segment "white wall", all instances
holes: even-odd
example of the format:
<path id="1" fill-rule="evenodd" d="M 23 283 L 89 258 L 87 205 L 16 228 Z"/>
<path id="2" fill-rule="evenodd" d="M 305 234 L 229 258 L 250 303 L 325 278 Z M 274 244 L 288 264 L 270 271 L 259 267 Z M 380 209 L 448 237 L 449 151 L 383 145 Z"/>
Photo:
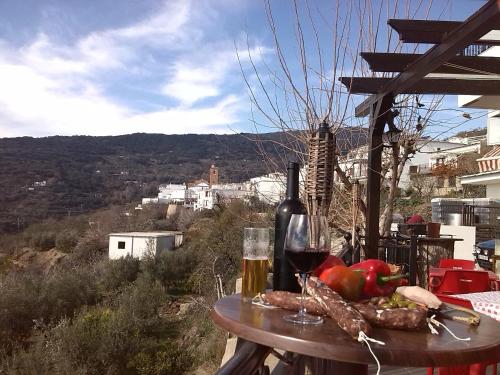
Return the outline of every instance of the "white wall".
<path id="1" fill-rule="evenodd" d="M 124 257 L 128 255 L 132 255 L 132 237 L 114 236 L 109 236 L 109 259 L 118 259 Z M 125 242 L 125 249 L 118 249 L 118 244 L 119 240 Z"/>
<path id="2" fill-rule="evenodd" d="M 440 232 L 441 235 L 453 235 L 453 237 L 463 239 L 463 241 L 459 241 L 455 242 L 454 258 L 459 259 L 474 260 L 473 252 L 476 238 L 476 227 L 472 226 L 459 226 L 441 225 Z"/>
<path id="3" fill-rule="evenodd" d="M 250 179 L 248 185 L 248 190 L 253 191 L 261 201 L 272 204 L 280 202 L 284 198 L 286 189 L 286 176 L 282 174 L 278 173 L 273 173 L 271 174 Z"/>
<path id="4" fill-rule="evenodd" d="M 493 198 L 500 199 L 500 183 L 496 184 L 492 184 L 486 185 L 486 197 L 489 198 Z"/>
<path id="5" fill-rule="evenodd" d="M 109 259 L 118 259 L 130 255 L 141 260 L 148 252 L 150 246 L 156 255 L 163 251 L 175 249 L 175 235 L 173 234 L 168 236 L 157 237 L 121 236 L 116 236 L 110 235 L 109 242 Z M 123 242 L 125 242 L 125 249 L 118 249 L 118 242 Z"/>
<path id="6" fill-rule="evenodd" d="M 494 113 L 490 111 L 487 124 L 487 144 L 490 145 L 500 145 L 500 117 L 492 117 L 490 116 Z M 495 112 L 496 113 L 499 111 Z"/>
<path id="7" fill-rule="evenodd" d="M 159 203 L 159 199 L 157 198 L 142 198 L 142 203 L 143 205 L 150 204 L 154 204 Z"/>

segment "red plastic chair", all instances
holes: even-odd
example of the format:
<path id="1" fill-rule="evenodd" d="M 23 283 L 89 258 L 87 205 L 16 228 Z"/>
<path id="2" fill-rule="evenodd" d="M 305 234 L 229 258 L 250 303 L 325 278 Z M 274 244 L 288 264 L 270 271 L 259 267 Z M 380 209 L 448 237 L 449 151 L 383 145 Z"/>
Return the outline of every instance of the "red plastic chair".
<path id="1" fill-rule="evenodd" d="M 485 375 L 487 366 L 493 365 L 491 375 L 497 375 L 496 367 L 496 363 L 477 363 L 477 364 L 458 366 L 443 367 L 437 368 L 437 375 Z M 427 375 L 434 375 L 434 368 L 427 368 Z"/>
<path id="2" fill-rule="evenodd" d="M 470 260 L 458 259 L 441 259 L 439 263 L 439 268 L 463 269 L 466 270 L 474 270 L 475 266 L 475 265 L 474 261 Z"/>
<path id="3" fill-rule="evenodd" d="M 489 276 L 487 271 L 460 270 L 448 269 L 445 273 L 442 279 L 432 279 L 431 291 L 436 294 L 459 294 L 480 292 L 489 291 L 491 290 Z"/>
<path id="4" fill-rule="evenodd" d="M 464 307 L 473 310 L 473 308 L 472 303 L 468 300 L 458 298 L 453 296 L 454 295 L 442 294 L 436 294 L 437 297 L 443 302 L 447 303 Z"/>

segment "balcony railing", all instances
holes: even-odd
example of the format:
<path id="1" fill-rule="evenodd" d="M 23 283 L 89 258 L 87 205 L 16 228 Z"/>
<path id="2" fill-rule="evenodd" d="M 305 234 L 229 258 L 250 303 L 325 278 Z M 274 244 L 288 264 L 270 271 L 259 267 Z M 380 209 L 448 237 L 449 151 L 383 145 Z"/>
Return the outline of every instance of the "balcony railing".
<path id="1" fill-rule="evenodd" d="M 462 56 L 478 56 L 492 46 L 488 45 L 471 45 L 466 48 L 459 54 Z"/>

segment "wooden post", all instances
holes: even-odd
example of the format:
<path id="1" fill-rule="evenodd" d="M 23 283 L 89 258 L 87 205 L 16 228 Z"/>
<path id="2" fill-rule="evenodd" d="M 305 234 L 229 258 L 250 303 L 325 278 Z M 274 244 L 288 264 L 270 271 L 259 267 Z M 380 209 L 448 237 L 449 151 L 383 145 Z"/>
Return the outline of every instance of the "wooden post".
<path id="1" fill-rule="evenodd" d="M 359 241 L 358 232 L 356 229 L 358 222 L 359 206 L 359 202 L 361 195 L 361 191 L 359 187 L 359 181 L 355 179 L 352 185 L 352 224 L 351 231 L 352 237 L 351 241 L 352 249 L 352 263 L 359 263 L 361 260 L 361 247 L 358 243 Z"/>
<path id="2" fill-rule="evenodd" d="M 352 185 L 352 223 L 351 232 L 352 236 L 351 243 L 353 251 L 353 263 L 356 263 L 360 261 L 360 254 L 356 253 L 357 243 L 358 241 L 356 229 L 359 210 L 360 188 L 359 181 L 355 180 Z"/>
<path id="3" fill-rule="evenodd" d="M 365 252 L 366 258 L 378 258 L 379 229 L 380 207 L 380 199 L 381 171 L 383 144 L 382 137 L 386 121 L 387 114 L 392 108 L 393 95 L 386 95 L 372 106 L 372 110 L 370 116 L 370 123 L 368 151 L 367 186 L 367 209 L 365 235 Z"/>
<path id="4" fill-rule="evenodd" d="M 410 244 L 409 265 L 409 285 L 412 286 L 418 285 L 416 284 L 417 276 L 417 236 L 413 234 L 412 233 L 410 240 Z"/>

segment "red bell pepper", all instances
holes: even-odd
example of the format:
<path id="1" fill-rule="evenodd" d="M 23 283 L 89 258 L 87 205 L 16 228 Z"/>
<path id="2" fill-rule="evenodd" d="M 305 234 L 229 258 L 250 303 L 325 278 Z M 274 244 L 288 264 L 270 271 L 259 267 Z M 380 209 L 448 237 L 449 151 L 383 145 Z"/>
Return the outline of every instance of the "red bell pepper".
<path id="1" fill-rule="evenodd" d="M 319 277 L 323 271 L 327 269 L 337 265 L 341 265 L 345 266 L 345 264 L 343 260 L 333 255 L 329 255 L 326 260 L 313 271 L 312 275 L 315 276 Z"/>
<path id="2" fill-rule="evenodd" d="M 336 265 L 323 271 L 319 277 L 321 280 L 333 290 L 340 294 L 343 298 L 351 301 L 355 301 L 360 299 L 365 281 L 362 274 L 351 269 L 344 265 Z"/>
<path id="3" fill-rule="evenodd" d="M 395 290 L 398 285 L 397 279 L 398 280 L 407 276 L 405 275 L 397 275 L 391 276 L 390 268 L 387 263 L 377 259 L 371 259 L 355 264 L 350 267 L 353 270 L 360 271 L 363 275 L 365 279 L 363 290 L 363 294 L 365 297 L 386 296 L 391 295 Z"/>

